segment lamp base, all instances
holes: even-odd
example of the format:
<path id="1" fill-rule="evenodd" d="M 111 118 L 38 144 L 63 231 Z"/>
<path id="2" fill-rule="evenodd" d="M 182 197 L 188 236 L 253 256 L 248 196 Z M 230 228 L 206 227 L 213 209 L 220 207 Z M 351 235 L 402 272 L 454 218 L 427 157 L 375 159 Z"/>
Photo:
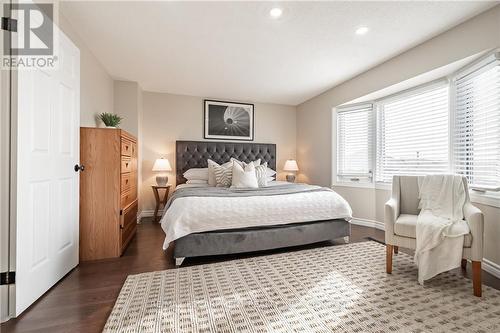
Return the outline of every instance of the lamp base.
<path id="1" fill-rule="evenodd" d="M 167 185 L 168 180 L 168 176 L 160 175 L 158 176 L 156 176 L 156 180 L 157 186 L 161 186 L 163 187 Z"/>
<path id="2" fill-rule="evenodd" d="M 286 180 L 287 182 L 291 182 L 291 183 L 295 182 L 295 177 L 296 179 L 295 175 L 291 174 L 290 175 L 286 175 Z"/>

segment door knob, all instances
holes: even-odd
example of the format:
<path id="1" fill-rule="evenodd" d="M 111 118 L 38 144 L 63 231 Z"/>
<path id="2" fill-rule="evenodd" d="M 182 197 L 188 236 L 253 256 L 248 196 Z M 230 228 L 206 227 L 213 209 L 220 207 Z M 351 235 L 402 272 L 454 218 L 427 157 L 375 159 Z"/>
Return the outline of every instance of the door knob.
<path id="1" fill-rule="evenodd" d="M 82 173 L 85 169 L 85 166 L 84 165 L 80 165 L 76 164 L 74 167 L 75 172 L 81 171 Z"/>

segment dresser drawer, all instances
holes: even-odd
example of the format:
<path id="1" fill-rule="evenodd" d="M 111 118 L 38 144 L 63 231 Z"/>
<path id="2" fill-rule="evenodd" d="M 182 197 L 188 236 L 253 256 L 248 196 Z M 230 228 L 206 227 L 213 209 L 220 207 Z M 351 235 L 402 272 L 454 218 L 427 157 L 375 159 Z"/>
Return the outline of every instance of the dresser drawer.
<path id="1" fill-rule="evenodd" d="M 132 238 L 136 231 L 137 225 L 137 220 L 138 204 L 136 199 L 135 201 L 123 210 L 120 222 L 121 236 L 121 249 L 123 253 L 123 251 Z"/>
<path id="2" fill-rule="evenodd" d="M 133 187 L 137 186 L 136 181 L 136 177 L 134 172 L 129 172 L 131 173 L 122 173 L 121 176 L 121 192 L 123 193 Z"/>
<path id="3" fill-rule="evenodd" d="M 127 173 L 132 171 L 133 170 L 133 166 L 132 159 L 129 157 L 125 157 L 124 155 L 121 159 L 121 173 Z"/>
<path id="4" fill-rule="evenodd" d="M 129 140 L 122 137 L 121 140 L 121 155 L 126 156 L 132 156 L 133 149 L 133 143 Z"/>
<path id="5" fill-rule="evenodd" d="M 131 145 L 131 155 L 133 158 L 137 158 L 138 154 L 137 148 L 137 144 L 134 142 L 132 142 Z"/>
<path id="6" fill-rule="evenodd" d="M 121 207 L 124 208 L 131 204 L 131 203 L 137 199 L 137 188 L 135 187 L 131 187 L 130 189 L 123 192 L 122 191 L 121 200 Z"/>

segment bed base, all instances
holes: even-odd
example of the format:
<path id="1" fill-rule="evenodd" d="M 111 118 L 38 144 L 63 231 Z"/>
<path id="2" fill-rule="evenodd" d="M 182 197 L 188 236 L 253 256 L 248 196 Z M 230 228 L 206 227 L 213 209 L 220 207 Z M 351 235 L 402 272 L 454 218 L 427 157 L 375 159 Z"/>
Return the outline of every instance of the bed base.
<path id="1" fill-rule="evenodd" d="M 192 257 L 233 254 L 268 250 L 309 244 L 336 239 L 343 238 L 346 243 L 349 242 L 350 230 L 350 223 L 342 219 L 332 220 L 290 224 L 274 226 L 224 230 L 190 234 L 175 241 L 174 256 L 176 267 L 180 266 L 185 258 Z"/>

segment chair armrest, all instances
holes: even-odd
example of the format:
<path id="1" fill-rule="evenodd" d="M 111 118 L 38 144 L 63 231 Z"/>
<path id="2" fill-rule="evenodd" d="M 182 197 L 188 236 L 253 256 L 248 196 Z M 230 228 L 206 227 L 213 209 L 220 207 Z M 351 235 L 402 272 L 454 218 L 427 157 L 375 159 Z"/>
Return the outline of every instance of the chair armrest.
<path id="1" fill-rule="evenodd" d="M 472 238 L 471 252 L 472 260 L 477 261 L 482 261 L 483 257 L 483 250 L 484 228 L 484 216 L 480 209 L 479 209 L 469 202 L 464 204 L 464 216 L 469 226 L 471 232 Z"/>
<path id="2" fill-rule="evenodd" d="M 395 222 L 399 216 L 399 206 L 397 200 L 392 198 L 386 202 L 385 207 L 385 214 L 384 218 L 385 230 L 385 240 L 387 244 L 391 244 L 392 238 L 394 234 L 394 226 Z"/>

